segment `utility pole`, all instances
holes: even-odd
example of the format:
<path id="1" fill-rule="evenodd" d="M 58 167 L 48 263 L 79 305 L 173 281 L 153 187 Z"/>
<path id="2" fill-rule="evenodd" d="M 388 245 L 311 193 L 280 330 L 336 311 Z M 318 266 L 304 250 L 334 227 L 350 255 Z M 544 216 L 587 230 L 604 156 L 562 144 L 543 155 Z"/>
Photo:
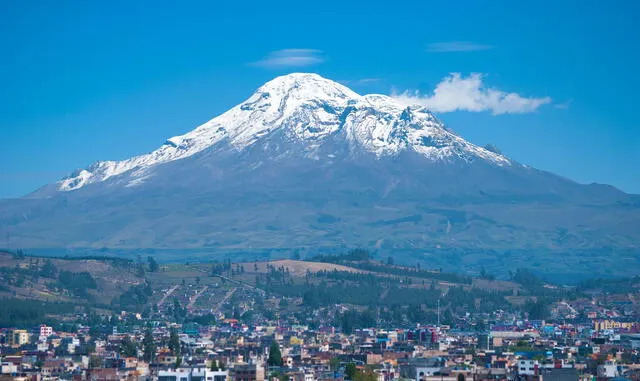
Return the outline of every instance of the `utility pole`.
<path id="1" fill-rule="evenodd" d="M 439 329 L 440 327 L 440 298 L 438 298 L 437 301 L 437 323 Z"/>

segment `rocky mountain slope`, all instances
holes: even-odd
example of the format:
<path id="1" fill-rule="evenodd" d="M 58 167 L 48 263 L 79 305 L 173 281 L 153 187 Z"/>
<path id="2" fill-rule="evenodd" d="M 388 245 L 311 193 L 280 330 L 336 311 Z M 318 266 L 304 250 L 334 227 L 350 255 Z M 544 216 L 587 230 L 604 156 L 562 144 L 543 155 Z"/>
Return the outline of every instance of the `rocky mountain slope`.
<path id="1" fill-rule="evenodd" d="M 0 234 L 10 233 L 16 245 L 23 247 L 139 248 L 208 250 L 212 252 L 247 251 L 267 251 L 275 249 L 334 250 L 357 246 L 428 261 L 436 259 L 440 252 L 464 253 L 454 257 L 472 264 L 491 259 L 509 261 L 507 253 L 587 253 L 586 268 L 598 267 L 614 252 L 629 258 L 637 270 L 640 241 L 640 198 L 604 185 L 582 185 L 550 173 L 531 168 L 473 144 L 450 131 L 429 111 L 417 106 L 408 107 L 385 95 L 360 95 L 341 85 L 314 74 L 292 74 L 274 79 L 258 89 L 249 99 L 185 135 L 173 137 L 154 152 L 119 162 L 102 161 L 20 199 L 0 201 Z"/>

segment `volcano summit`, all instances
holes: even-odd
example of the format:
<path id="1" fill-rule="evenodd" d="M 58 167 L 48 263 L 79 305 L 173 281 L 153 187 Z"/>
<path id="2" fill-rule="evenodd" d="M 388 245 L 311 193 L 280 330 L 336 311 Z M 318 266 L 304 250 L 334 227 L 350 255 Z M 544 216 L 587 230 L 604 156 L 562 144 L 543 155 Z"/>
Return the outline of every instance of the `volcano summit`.
<path id="1" fill-rule="evenodd" d="M 184 135 L 173 137 L 153 152 L 122 161 L 100 161 L 21 199 L 0 201 L 0 234 L 10 233 L 16 245 L 27 248 L 118 248 L 185 249 L 215 252 L 289 250 L 299 249 L 313 252 L 358 247 L 374 249 L 386 256 L 398 254 L 406 259 L 453 265 L 461 261 L 470 267 L 493 259 L 520 265 L 524 260 L 567 258 L 567 269 L 580 259 L 582 267 L 598 269 L 613 254 L 631 258 L 624 267 L 637 270 L 640 241 L 640 198 L 605 185 L 584 185 L 544 171 L 537 170 L 469 142 L 447 129 L 429 110 L 418 106 L 407 106 L 386 95 L 360 95 L 342 85 L 316 75 L 296 73 L 279 77 L 263 85 L 247 100 Z"/>

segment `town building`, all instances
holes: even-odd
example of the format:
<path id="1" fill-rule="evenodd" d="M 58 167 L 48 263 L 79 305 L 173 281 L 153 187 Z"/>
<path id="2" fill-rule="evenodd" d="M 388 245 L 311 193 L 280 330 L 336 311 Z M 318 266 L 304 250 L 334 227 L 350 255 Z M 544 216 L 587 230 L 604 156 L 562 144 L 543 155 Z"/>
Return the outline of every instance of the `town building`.
<path id="1" fill-rule="evenodd" d="M 237 364 L 233 367 L 233 371 L 232 373 L 234 381 L 265 381 L 265 370 L 263 365 L 258 363 L 253 363 L 251 364 Z"/>
<path id="2" fill-rule="evenodd" d="M 27 330 L 21 329 L 10 330 L 7 334 L 7 344 L 12 347 L 15 348 L 28 344 L 30 341 L 30 336 Z"/>
<path id="3" fill-rule="evenodd" d="M 39 339 L 42 340 L 43 340 L 53 335 L 53 328 L 49 326 L 47 326 L 43 324 L 44 325 L 40 325 L 39 330 Z"/>
<path id="4" fill-rule="evenodd" d="M 164 370 L 160 370 L 158 373 L 158 381 L 228 381 L 228 371 L 224 370 L 225 371 L 219 370 L 213 371 L 205 367 L 181 367 L 176 369 Z"/>

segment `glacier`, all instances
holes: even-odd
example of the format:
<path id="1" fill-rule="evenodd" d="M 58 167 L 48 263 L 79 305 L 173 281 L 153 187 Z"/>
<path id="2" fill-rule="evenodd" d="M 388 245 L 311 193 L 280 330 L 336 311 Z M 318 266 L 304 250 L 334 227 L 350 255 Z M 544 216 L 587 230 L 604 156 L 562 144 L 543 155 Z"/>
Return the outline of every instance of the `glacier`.
<path id="1" fill-rule="evenodd" d="M 133 185 L 142 184 L 148 168 L 156 165 L 186 158 L 224 142 L 238 150 L 246 149 L 267 135 L 283 129 L 288 140 L 305 146 L 310 157 L 315 155 L 314 150 L 329 137 L 336 134 L 343 134 L 354 150 L 363 150 L 379 157 L 395 155 L 404 150 L 412 150 L 431 160 L 483 160 L 496 165 L 512 165 L 508 158 L 475 145 L 448 131 L 436 117 L 424 107 L 403 105 L 389 96 L 373 94 L 363 96 L 338 83 L 310 73 L 294 73 L 275 78 L 262 86 L 247 100 L 196 128 L 187 134 L 170 138 L 159 148 L 150 153 L 122 161 L 101 161 L 58 182 L 58 191 L 70 191 L 79 189 L 89 184 L 103 181 L 131 171 Z"/>

